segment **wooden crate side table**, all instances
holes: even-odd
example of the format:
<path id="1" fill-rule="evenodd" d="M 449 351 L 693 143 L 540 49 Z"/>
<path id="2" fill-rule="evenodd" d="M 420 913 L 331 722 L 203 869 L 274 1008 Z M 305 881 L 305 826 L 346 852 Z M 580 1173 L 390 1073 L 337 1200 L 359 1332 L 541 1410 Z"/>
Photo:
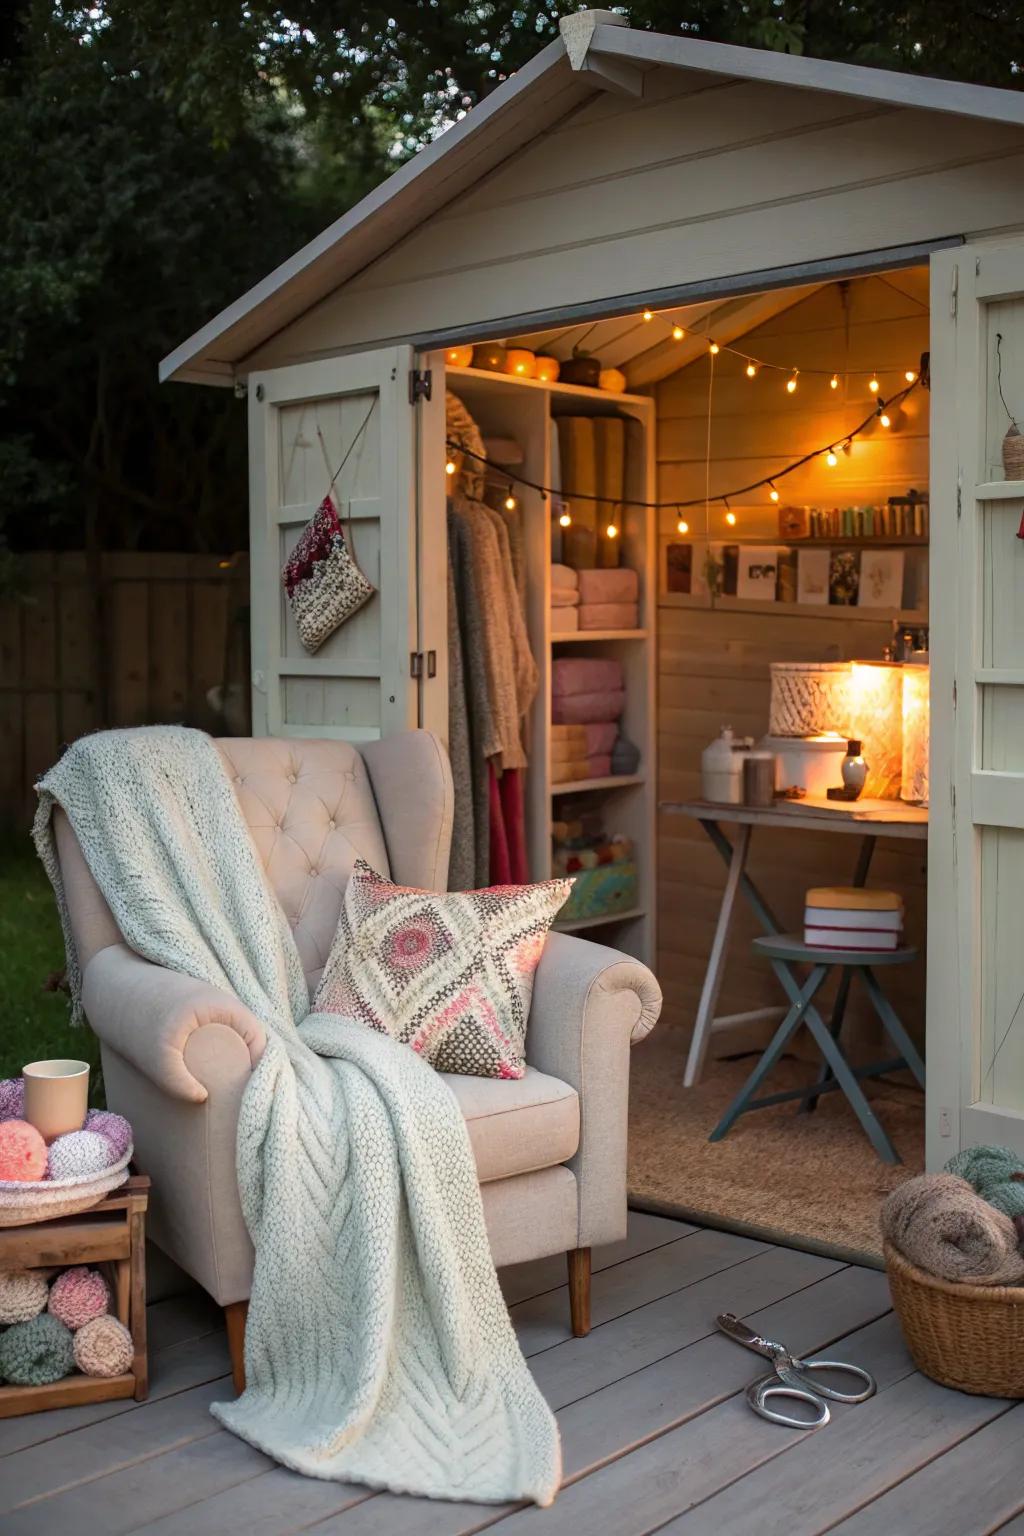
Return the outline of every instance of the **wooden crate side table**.
<path id="1" fill-rule="evenodd" d="M 131 1369 L 115 1378 L 99 1378 L 75 1373 L 45 1386 L 0 1385 L 0 1418 L 74 1405 L 123 1398 L 145 1399 L 148 1392 L 148 1361 L 146 1331 L 145 1256 L 145 1220 L 150 1182 L 148 1176 L 133 1173 L 126 1182 L 83 1213 L 0 1230 L 0 1268 L 63 1268 L 75 1265 L 102 1265 L 112 1277 L 112 1311 L 131 1331 L 134 1349 Z"/>

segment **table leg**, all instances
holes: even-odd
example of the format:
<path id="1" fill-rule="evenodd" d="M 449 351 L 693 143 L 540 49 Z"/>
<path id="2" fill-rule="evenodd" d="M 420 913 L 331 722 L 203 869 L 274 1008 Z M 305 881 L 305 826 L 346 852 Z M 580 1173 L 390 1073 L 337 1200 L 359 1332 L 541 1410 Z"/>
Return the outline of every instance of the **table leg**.
<path id="1" fill-rule="evenodd" d="M 885 1162 L 898 1164 L 901 1160 L 861 1088 L 853 1071 L 815 1008 L 810 1006 L 805 1009 L 804 1020 L 840 1087 L 857 1116 L 877 1155 Z"/>
<path id="2" fill-rule="evenodd" d="M 828 974 L 828 966 L 815 965 L 801 987 L 789 971 L 778 962 L 773 961 L 773 967 L 780 976 L 785 968 L 787 978 L 783 983 L 792 1005 L 749 1077 L 708 1138 L 712 1142 L 721 1140 L 744 1111 L 761 1083 L 779 1059 L 790 1039 L 802 1022 L 815 994 Z"/>
<path id="3" fill-rule="evenodd" d="M 865 985 L 874 1007 L 884 1027 L 922 1089 L 925 1087 L 925 1065 L 913 1042 L 891 1004 L 882 991 L 870 968 L 864 966 L 861 971 Z"/>
<path id="4" fill-rule="evenodd" d="M 684 1074 L 684 1087 L 692 1086 L 700 1079 L 709 1044 L 734 914 L 736 898 L 748 853 L 751 833 L 750 824 L 740 824 L 731 852 L 728 875 L 720 909 Z"/>

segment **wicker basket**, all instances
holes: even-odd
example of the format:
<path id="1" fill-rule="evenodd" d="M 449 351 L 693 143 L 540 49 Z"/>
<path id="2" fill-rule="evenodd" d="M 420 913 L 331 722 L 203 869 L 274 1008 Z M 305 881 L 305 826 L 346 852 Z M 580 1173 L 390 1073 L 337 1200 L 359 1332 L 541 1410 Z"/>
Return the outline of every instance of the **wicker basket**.
<path id="1" fill-rule="evenodd" d="M 1011 424 L 1002 442 L 1002 455 L 1005 479 L 1010 480 L 1024 479 L 1024 436 L 1014 422 Z"/>
<path id="2" fill-rule="evenodd" d="M 819 736 L 832 732 L 848 735 L 852 668 L 850 662 L 771 662 L 770 667 L 771 688 L 769 722 L 769 735 L 799 737 Z"/>
<path id="3" fill-rule="evenodd" d="M 921 1272 L 887 1242 L 884 1256 L 893 1304 L 914 1363 L 924 1373 L 941 1384 L 972 1394 L 1008 1398 L 1024 1398 L 1024 1287 L 992 1287 L 951 1283 Z"/>

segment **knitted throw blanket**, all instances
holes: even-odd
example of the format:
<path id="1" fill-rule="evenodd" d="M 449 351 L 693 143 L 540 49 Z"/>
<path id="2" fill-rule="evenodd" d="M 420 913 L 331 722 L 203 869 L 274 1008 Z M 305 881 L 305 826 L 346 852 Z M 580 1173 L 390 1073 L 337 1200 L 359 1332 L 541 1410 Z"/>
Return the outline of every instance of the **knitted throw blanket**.
<path id="1" fill-rule="evenodd" d="M 521 1355 L 490 1257 L 475 1166 L 463 1118 L 445 1082 L 408 1047 L 336 1015 L 310 1014 L 308 992 L 292 933 L 264 871 L 215 746 L 200 732 L 164 727 L 96 734 L 79 740 L 42 781 L 34 837 L 61 907 L 75 1010 L 80 1015 L 80 979 L 50 824 L 55 801 L 65 810 L 94 877 L 128 945 L 145 959 L 233 992 L 263 1021 L 268 1043 L 244 1096 L 238 1127 L 237 1174 L 244 1216 L 256 1249 L 246 1337 L 247 1388 L 239 1399 L 211 1407 L 219 1422 L 280 1462 L 306 1474 L 452 1500 L 552 1502 L 561 1475 L 557 1426 Z"/>

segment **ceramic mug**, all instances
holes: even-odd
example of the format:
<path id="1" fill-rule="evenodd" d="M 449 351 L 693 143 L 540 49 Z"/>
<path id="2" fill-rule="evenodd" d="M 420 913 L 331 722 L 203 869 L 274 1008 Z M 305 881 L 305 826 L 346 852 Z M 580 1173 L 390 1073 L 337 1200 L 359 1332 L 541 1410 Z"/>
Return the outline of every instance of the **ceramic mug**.
<path id="1" fill-rule="evenodd" d="M 60 1135 L 82 1129 L 88 1108 L 89 1063 L 72 1059 L 51 1059 L 33 1062 L 23 1066 L 24 1102 L 24 1116 L 48 1142 Z"/>

